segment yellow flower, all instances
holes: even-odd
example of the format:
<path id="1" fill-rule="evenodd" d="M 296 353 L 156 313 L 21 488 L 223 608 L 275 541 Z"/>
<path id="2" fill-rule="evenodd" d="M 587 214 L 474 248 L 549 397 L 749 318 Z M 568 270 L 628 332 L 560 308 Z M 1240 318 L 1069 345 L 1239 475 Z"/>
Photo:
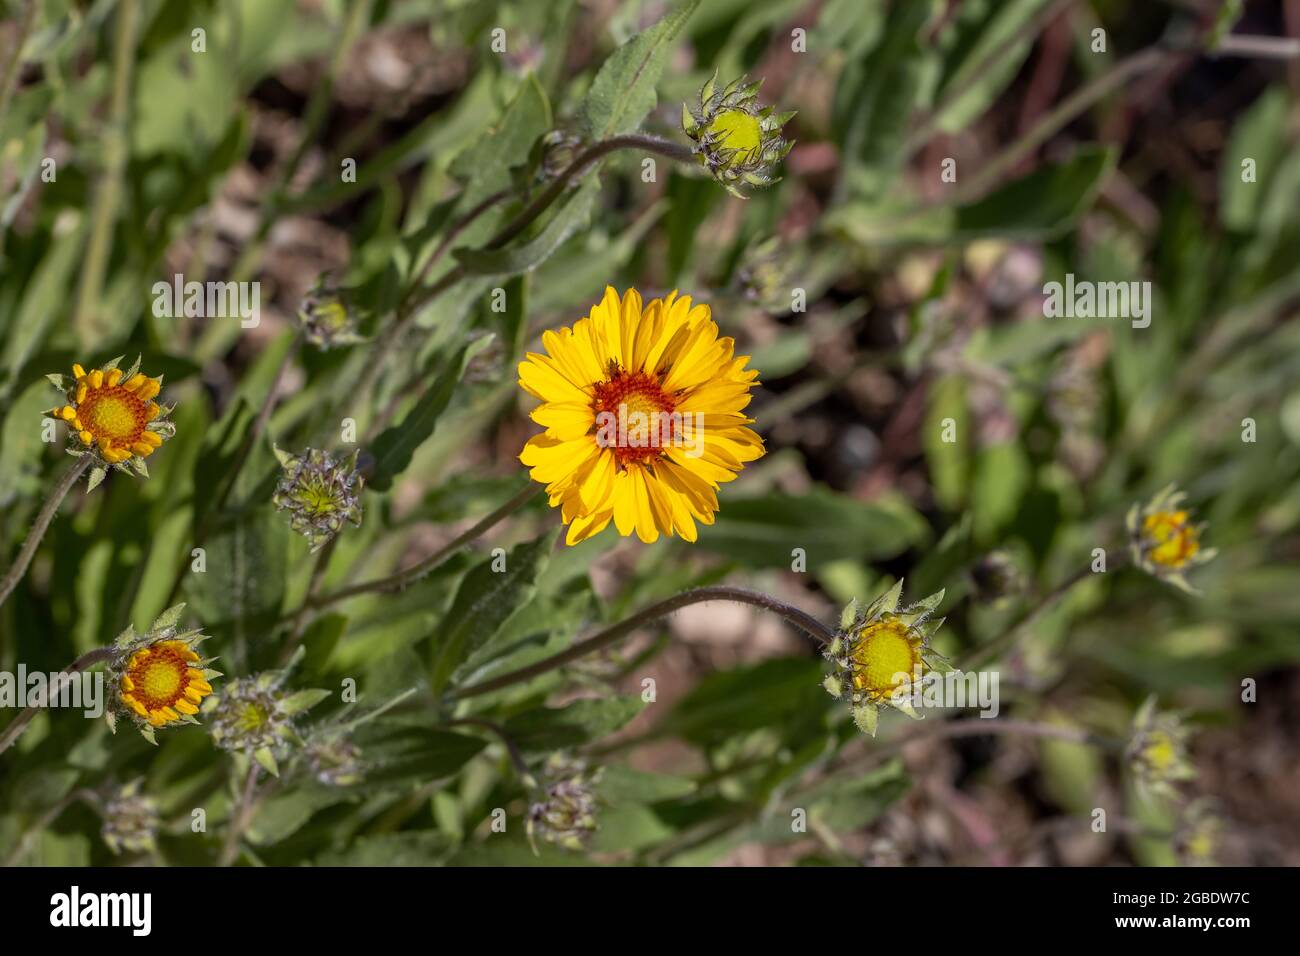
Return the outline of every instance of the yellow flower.
<path id="1" fill-rule="evenodd" d="M 645 304 L 634 288 L 621 298 L 608 287 L 602 301 L 572 327 L 543 333 L 546 354 L 530 353 L 519 366 L 519 385 L 542 402 L 530 416 L 547 430 L 528 441 L 519 457 L 535 480 L 546 485 L 552 507 L 560 507 L 569 545 L 602 531 L 612 520 L 620 534 L 653 543 L 662 534 L 697 540 L 696 522 L 711 524 L 718 508 L 717 489 L 764 453 L 762 439 L 747 426 L 753 421 L 744 415 L 758 372 L 744 368 L 750 357 L 736 356 L 734 339 L 719 336 L 708 307 L 675 292 Z"/>
<path id="2" fill-rule="evenodd" d="M 142 464 L 174 431 L 174 425 L 164 419 L 170 410 L 154 401 L 161 389 L 161 378 L 152 378 L 138 373 L 139 359 L 128 373 L 118 369 L 116 359 L 106 365 L 88 372 L 79 363 L 73 366 L 74 378 L 70 383 L 64 376 L 48 376 L 53 383 L 64 390 L 67 403 L 51 412 L 66 423 L 83 448 L 75 454 L 93 453 L 102 463 L 124 469 L 128 462 L 138 473 L 147 474 Z"/>
<path id="3" fill-rule="evenodd" d="M 120 700 L 154 728 L 181 722 L 184 715 L 195 715 L 204 697 L 213 691 L 201 671 L 192 666 L 200 661 L 199 655 L 180 640 L 163 641 L 136 652 L 129 660 L 128 670 L 120 679 Z"/>
<path id="4" fill-rule="evenodd" d="M 114 707 L 105 714 L 112 729 L 116 730 L 116 714 L 123 713 L 131 717 L 142 734 L 153 743 L 156 729 L 184 723 L 196 723 L 201 704 L 213 691 L 210 681 L 220 673 L 207 668 L 211 660 L 202 658 L 195 648 L 206 638 L 196 629 L 179 635 L 176 625 L 185 606 L 179 604 L 160 615 L 147 634 L 138 636 L 131 627 L 119 635 L 114 644 L 115 654 L 107 669 Z"/>
<path id="5" fill-rule="evenodd" d="M 1136 565 L 1154 576 L 1167 581 L 1187 591 L 1192 591 L 1183 574 L 1186 569 L 1210 560 L 1217 554 L 1216 549 L 1206 549 L 1201 546 L 1202 525 L 1194 525 L 1189 511 L 1180 506 L 1186 495 L 1170 484 L 1144 505 L 1133 505 L 1127 516 L 1131 552 Z"/>
<path id="6" fill-rule="evenodd" d="M 840 632 L 823 654 L 835 667 L 823 686 L 835 697 L 849 697 L 855 721 L 864 732 L 875 736 L 879 707 L 889 705 L 916 718 L 910 701 L 927 671 L 947 672 L 953 668 L 929 646 L 930 639 L 944 621 L 931 615 L 945 596 L 942 590 L 906 608 L 898 609 L 902 586 L 900 582 L 863 610 L 854 601 L 842 613 Z"/>

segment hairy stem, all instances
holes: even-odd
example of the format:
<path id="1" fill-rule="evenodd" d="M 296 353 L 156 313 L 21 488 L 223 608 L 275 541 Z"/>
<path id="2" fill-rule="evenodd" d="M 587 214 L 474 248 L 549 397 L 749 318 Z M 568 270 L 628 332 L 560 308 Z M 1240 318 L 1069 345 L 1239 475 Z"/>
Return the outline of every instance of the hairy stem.
<path id="1" fill-rule="evenodd" d="M 485 251 L 501 248 L 519 235 L 546 211 L 565 191 L 572 180 L 581 175 L 606 156 L 621 149 L 639 149 L 681 162 L 690 162 L 693 157 L 689 147 L 646 134 L 630 134 L 614 137 L 592 144 L 575 158 L 555 179 L 482 247 Z M 421 308 L 466 277 L 464 267 L 457 265 L 427 287 L 405 297 L 397 320 L 385 332 L 375 346 L 353 394 L 365 395 L 379 374 L 388 355 L 413 324 Z"/>
<path id="2" fill-rule="evenodd" d="M 982 647 L 975 649 L 970 656 L 962 665 L 962 670 L 973 670 L 997 658 L 1014 647 L 1023 633 L 1061 600 L 1080 582 L 1092 576 L 1091 567 L 1086 564 L 1044 595 L 1017 621 L 1008 627 L 1002 635 Z"/>
<path id="3" fill-rule="evenodd" d="M 66 496 L 92 462 L 92 455 L 88 453 L 81 456 L 66 472 L 41 509 L 13 564 L 0 581 L 0 606 L 4 603 L 24 576 L 41 542 L 60 506 Z"/>
<path id="4" fill-rule="evenodd" d="M 635 630 L 683 607 L 712 600 L 724 600 L 745 603 L 771 611 L 824 644 L 828 644 L 835 639 L 835 632 L 807 613 L 766 594 L 739 587 L 722 585 L 698 588 L 673 596 L 648 607 L 559 653 L 528 666 L 495 678 L 452 691 L 449 695 L 450 700 L 461 700 L 492 692 L 536 677 L 611 645 Z"/>
<path id="5" fill-rule="evenodd" d="M 310 608 L 322 608 L 356 595 L 373 592 L 383 592 L 399 590 L 429 573 L 458 550 L 479 537 L 506 517 L 515 512 L 541 493 L 540 487 L 531 483 L 504 504 L 425 559 L 412 566 L 387 577 L 364 581 L 328 594 L 312 597 L 304 605 Z"/>
<path id="6" fill-rule="evenodd" d="M 0 754 L 4 753 L 18 738 L 50 697 L 59 695 L 68 680 L 98 663 L 109 661 L 113 655 L 113 648 L 99 648 L 84 654 L 61 672 L 56 686 L 48 689 L 46 699 L 26 707 L 5 729 L 0 736 Z"/>
<path id="7" fill-rule="evenodd" d="M 0 868 L 15 867 L 24 857 L 37 837 L 54 822 L 65 810 L 78 801 L 84 802 L 93 808 L 99 810 L 96 793 L 88 788 L 78 788 L 60 799 L 43 814 L 30 826 L 26 828 L 9 853 L 0 862 Z"/>
<path id="8" fill-rule="evenodd" d="M 232 867 L 238 856 L 240 843 L 243 833 L 249 822 L 253 810 L 258 770 L 257 763 L 251 762 L 239 796 L 228 825 L 223 845 L 216 864 L 221 867 Z"/>

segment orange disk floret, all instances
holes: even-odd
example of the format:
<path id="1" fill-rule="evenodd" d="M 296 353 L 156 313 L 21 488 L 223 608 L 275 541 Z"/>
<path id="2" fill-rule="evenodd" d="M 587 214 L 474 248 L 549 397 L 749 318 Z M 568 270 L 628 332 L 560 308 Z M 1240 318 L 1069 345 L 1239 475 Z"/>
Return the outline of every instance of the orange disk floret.
<path id="1" fill-rule="evenodd" d="M 158 380 L 139 374 L 124 380 L 120 369 L 86 371 L 81 365 L 73 365 L 76 378 L 74 402 L 59 408 L 57 414 L 73 428 L 84 445 L 98 447 L 101 457 L 110 464 L 121 462 L 133 456 L 147 457 L 162 444 L 163 437 L 146 427 L 161 414 L 161 407 L 151 400 L 159 393 L 161 386 Z"/>
<path id="2" fill-rule="evenodd" d="M 143 648 L 132 655 L 120 684 L 122 702 L 134 713 L 155 728 L 183 720 L 183 715 L 197 714 L 202 699 L 213 691 L 201 671 L 191 666 L 200 660 L 199 655 L 181 640 L 168 640 Z"/>

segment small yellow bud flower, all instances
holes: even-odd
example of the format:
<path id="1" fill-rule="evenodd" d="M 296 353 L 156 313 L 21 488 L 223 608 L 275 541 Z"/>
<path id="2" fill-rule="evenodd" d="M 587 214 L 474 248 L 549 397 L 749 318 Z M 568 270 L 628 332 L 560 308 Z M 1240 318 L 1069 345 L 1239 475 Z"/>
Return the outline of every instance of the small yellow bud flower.
<path id="1" fill-rule="evenodd" d="M 1127 523 L 1133 560 L 1139 568 L 1188 592 L 1193 592 L 1184 575 L 1184 570 L 1211 560 L 1217 553 L 1216 549 L 1204 549 L 1200 543 L 1204 525 L 1193 525 L 1191 512 L 1180 505 L 1187 496 L 1171 484 L 1144 505 L 1134 505 L 1128 513 Z"/>
<path id="2" fill-rule="evenodd" d="M 825 657 L 833 664 L 834 672 L 822 684 L 835 697 L 849 696 L 855 721 L 864 732 L 875 736 L 879 708 L 886 704 L 915 717 L 910 701 L 911 693 L 928 670 L 943 672 L 952 670 L 946 661 L 929 647 L 929 641 L 944 621 L 931 616 L 945 595 L 940 591 L 906 608 L 898 609 L 902 581 L 863 610 L 855 602 L 844 610 L 839 634 L 826 650 Z"/>
<path id="3" fill-rule="evenodd" d="M 744 199 L 740 186 L 765 186 L 777 181 L 772 175 L 775 166 L 792 148 L 793 142 L 782 138 L 780 130 L 795 114 L 791 112 L 776 114 L 772 107 L 758 107 L 757 93 L 762 81 L 749 84 L 744 76 L 735 80 L 719 92 L 716 88 L 716 73 L 701 90 L 699 107 L 694 111 L 683 104 L 682 123 L 684 132 L 694 141 L 693 151 L 699 161 L 719 183 L 734 195 Z"/>
<path id="4" fill-rule="evenodd" d="M 57 373 L 46 377 L 65 394 L 66 403 L 46 413 L 68 424 L 72 436 L 76 439 L 68 452 L 78 457 L 90 454 L 95 460 L 88 479 L 92 488 L 101 482 L 108 468 L 147 477 L 146 459 L 175 433 L 175 425 L 166 418 L 172 409 L 152 401 L 161 391 L 161 378 L 152 378 L 139 373 L 140 360 L 126 373 L 117 367 L 120 359 L 114 359 L 101 368 L 87 371 L 81 364 L 74 364 L 72 381 Z"/>

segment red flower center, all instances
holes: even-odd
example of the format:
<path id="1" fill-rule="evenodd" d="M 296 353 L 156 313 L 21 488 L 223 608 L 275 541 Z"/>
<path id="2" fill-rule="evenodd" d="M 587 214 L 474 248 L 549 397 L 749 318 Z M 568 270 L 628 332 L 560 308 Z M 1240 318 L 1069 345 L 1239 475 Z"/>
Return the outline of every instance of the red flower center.
<path id="1" fill-rule="evenodd" d="M 676 401 L 662 389 L 657 378 L 643 371 L 629 373 L 611 361 L 608 381 L 594 384 L 593 408 L 596 414 L 596 437 L 599 445 L 613 450 L 619 465 L 645 462 L 658 456 L 664 448 L 680 441 L 682 437 L 680 416 L 674 415 Z"/>

